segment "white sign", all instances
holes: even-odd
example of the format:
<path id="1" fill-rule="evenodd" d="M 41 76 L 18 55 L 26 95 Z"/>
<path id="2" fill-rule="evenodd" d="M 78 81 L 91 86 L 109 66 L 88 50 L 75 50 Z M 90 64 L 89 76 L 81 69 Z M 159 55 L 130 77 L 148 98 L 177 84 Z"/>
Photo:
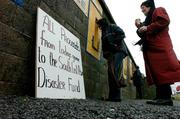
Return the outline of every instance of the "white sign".
<path id="1" fill-rule="evenodd" d="M 74 98 L 81 99 L 85 99 L 85 94 L 83 74 L 81 55 L 80 40 L 75 36 L 46 13 L 38 7 L 37 25 L 37 29 L 36 60 L 36 97 L 41 98 L 47 98 L 66 99 L 70 99 Z"/>
<path id="2" fill-rule="evenodd" d="M 171 85 L 172 93 L 174 95 L 178 93 L 180 93 L 180 82 L 175 82 L 175 83 Z"/>

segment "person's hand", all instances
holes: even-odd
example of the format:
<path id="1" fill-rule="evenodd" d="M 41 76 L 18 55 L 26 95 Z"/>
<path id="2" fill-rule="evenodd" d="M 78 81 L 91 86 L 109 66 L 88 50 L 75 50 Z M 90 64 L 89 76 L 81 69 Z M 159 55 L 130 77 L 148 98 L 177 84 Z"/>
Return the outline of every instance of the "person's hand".
<path id="1" fill-rule="evenodd" d="M 139 19 L 135 19 L 135 25 L 138 29 L 141 25 L 141 20 Z"/>
<path id="2" fill-rule="evenodd" d="M 139 28 L 138 31 L 139 33 L 143 33 L 147 31 L 147 26 L 143 26 Z"/>

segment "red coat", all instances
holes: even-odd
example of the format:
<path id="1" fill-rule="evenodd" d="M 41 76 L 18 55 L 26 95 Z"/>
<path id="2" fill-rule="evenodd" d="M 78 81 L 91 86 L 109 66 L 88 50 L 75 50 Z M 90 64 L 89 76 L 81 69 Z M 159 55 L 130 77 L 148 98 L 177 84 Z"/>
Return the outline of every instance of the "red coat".
<path id="1" fill-rule="evenodd" d="M 180 82 L 180 63 L 177 58 L 174 52 L 172 44 L 171 39 L 168 32 L 169 29 L 168 26 L 170 22 L 169 16 L 168 15 L 165 9 L 161 7 L 154 9 L 154 11 L 152 17 L 152 22 L 151 24 L 147 26 L 146 39 L 148 50 L 143 52 L 145 62 L 145 66 L 147 78 L 147 80 L 150 85 L 154 84 L 158 85 L 167 84 L 172 84 L 175 82 Z"/>

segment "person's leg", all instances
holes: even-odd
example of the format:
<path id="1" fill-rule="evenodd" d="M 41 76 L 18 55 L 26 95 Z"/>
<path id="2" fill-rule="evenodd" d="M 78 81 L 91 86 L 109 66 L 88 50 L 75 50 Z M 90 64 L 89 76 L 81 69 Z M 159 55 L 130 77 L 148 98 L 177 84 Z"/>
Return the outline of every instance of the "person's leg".
<path id="1" fill-rule="evenodd" d="M 109 96 L 108 101 L 121 101 L 120 94 L 120 90 L 122 89 L 118 88 L 111 88 L 109 91 Z"/>
<path id="2" fill-rule="evenodd" d="M 172 92 L 171 89 L 170 84 L 166 84 L 159 86 L 160 88 L 160 95 L 161 99 L 171 99 Z"/>
<path id="3" fill-rule="evenodd" d="M 108 61 L 108 80 L 109 90 L 109 94 L 108 99 L 111 99 L 113 95 L 113 90 L 114 84 L 112 78 L 113 78 L 111 68 L 111 61 Z"/>
<path id="4" fill-rule="evenodd" d="M 120 76 L 119 78 L 120 74 L 119 76 L 120 71 L 122 71 L 123 63 L 124 62 L 122 62 L 126 55 L 122 52 L 118 52 L 120 53 L 116 53 L 114 57 L 114 61 L 115 71 L 114 69 L 115 72 L 116 80 L 119 80 Z"/>
<path id="5" fill-rule="evenodd" d="M 112 61 L 108 61 L 108 78 L 109 90 L 109 94 L 108 101 L 121 101 L 120 93 L 120 89 L 117 87 L 117 83 L 114 75 L 112 70 L 112 66 L 111 68 L 112 64 L 110 64 L 114 62 Z"/>
<path id="6" fill-rule="evenodd" d="M 142 91 L 141 86 L 136 86 L 136 98 L 138 99 L 142 99 Z"/>
<path id="7" fill-rule="evenodd" d="M 161 96 L 161 92 L 162 94 L 160 86 L 156 86 L 156 96 L 154 100 L 161 99 L 162 97 Z"/>
<path id="8" fill-rule="evenodd" d="M 173 106 L 173 102 L 171 98 L 171 93 L 172 95 L 170 84 L 165 84 L 163 85 L 158 85 L 156 86 L 156 90 L 157 94 L 156 99 L 149 101 L 147 101 L 147 104 L 160 105 L 166 105 Z"/>

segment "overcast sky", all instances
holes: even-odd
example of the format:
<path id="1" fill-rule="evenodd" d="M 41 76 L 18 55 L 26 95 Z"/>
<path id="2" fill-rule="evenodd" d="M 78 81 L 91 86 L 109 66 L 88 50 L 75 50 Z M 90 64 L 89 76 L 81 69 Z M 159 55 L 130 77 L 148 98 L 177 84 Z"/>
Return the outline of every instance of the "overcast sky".
<path id="1" fill-rule="evenodd" d="M 141 11 L 140 7 L 141 3 L 145 0 L 105 0 L 106 3 L 117 25 L 121 27 L 125 32 L 126 36 L 125 41 L 135 61 L 140 68 L 141 72 L 145 74 L 144 63 L 142 53 L 139 46 L 133 46 L 132 44 L 137 41 L 139 40 L 139 38 L 136 33 L 136 28 L 134 24 L 134 20 L 137 18 L 140 18 L 143 22 L 145 18 L 145 17 Z M 171 22 L 169 28 L 170 26 L 170 34 L 173 44 L 175 52 L 179 60 L 180 58 L 180 29 L 179 31 L 180 23 L 180 14 L 177 12 L 180 12 L 180 6 L 179 8 L 180 2 L 180 0 L 155 0 L 155 3 L 156 7 L 162 6 L 162 7 L 166 8 L 167 11 L 170 17 Z"/>

